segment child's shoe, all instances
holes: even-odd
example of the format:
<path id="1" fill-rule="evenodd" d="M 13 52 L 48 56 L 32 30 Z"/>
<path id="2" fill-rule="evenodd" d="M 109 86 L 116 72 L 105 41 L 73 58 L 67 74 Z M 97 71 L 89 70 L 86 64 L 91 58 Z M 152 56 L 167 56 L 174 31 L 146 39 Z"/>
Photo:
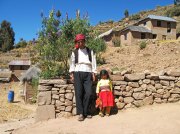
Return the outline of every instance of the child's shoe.
<path id="1" fill-rule="evenodd" d="M 110 116 L 110 114 L 106 113 L 106 116 Z"/>
<path id="2" fill-rule="evenodd" d="M 104 114 L 101 112 L 99 112 L 99 116 L 104 117 Z"/>

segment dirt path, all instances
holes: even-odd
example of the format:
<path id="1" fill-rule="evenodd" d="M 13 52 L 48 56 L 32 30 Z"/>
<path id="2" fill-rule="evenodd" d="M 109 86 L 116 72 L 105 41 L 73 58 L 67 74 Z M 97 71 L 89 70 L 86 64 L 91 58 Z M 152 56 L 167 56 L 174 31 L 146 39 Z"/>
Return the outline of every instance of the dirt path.
<path id="1" fill-rule="evenodd" d="M 97 115 L 98 116 L 95 116 L 91 119 L 87 119 L 83 122 L 79 122 L 77 121 L 77 117 L 65 118 L 60 118 L 58 119 L 41 122 L 34 124 L 18 129 L 13 132 L 13 134 L 36 134 L 34 133 L 41 134 L 119 134 L 117 133 L 124 134 L 172 134 L 170 133 L 176 134 L 180 134 L 180 102 L 175 103 L 162 104 L 158 104 L 151 106 L 146 106 L 141 108 L 135 109 L 130 109 L 122 111 L 119 111 L 118 114 L 110 116 L 111 117 L 104 117 L 102 118 Z"/>

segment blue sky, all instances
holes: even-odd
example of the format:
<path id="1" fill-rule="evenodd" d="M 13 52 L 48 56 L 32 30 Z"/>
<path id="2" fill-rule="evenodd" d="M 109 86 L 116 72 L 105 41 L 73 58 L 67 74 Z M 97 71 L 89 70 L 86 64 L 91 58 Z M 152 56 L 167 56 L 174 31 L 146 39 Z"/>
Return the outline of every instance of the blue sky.
<path id="1" fill-rule="evenodd" d="M 69 18 L 75 18 L 75 13 L 78 8 L 80 11 L 80 15 L 84 14 L 88 12 L 90 24 L 95 25 L 99 23 L 100 21 L 103 22 L 110 20 L 117 21 L 121 20 L 124 16 L 124 12 L 126 9 L 128 10 L 130 15 L 136 13 L 137 13 L 143 10 L 148 10 L 155 9 L 157 5 L 158 6 L 164 6 L 168 5 L 173 4 L 174 0 L 0 0 L 0 23 L 4 20 L 6 20 L 11 23 L 11 25 L 15 33 L 15 42 L 17 43 L 21 37 L 22 38 L 28 41 L 34 39 L 32 38 L 37 38 L 37 34 L 41 27 L 41 19 L 40 15 L 41 11 L 43 11 L 45 16 L 49 16 L 49 11 L 53 8 L 56 10 L 60 10 L 62 14 L 62 18 L 66 18 L 65 17 L 67 11 Z"/>

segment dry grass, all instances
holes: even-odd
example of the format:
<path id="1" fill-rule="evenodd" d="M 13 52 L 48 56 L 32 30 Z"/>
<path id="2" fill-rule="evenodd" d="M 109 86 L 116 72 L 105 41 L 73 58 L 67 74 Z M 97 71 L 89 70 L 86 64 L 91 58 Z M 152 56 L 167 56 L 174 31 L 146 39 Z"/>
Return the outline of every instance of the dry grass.
<path id="1" fill-rule="evenodd" d="M 25 105 L 21 103 L 23 102 L 22 101 L 19 97 L 18 99 L 18 84 L 16 83 L 10 85 L 6 85 L 6 90 L 5 87 L 1 86 L 3 88 L 0 88 L 0 123 L 2 123 L 6 121 L 9 121 L 15 119 L 22 119 L 26 118 L 31 114 L 32 114 L 33 111 L 25 109 L 22 105 Z M 11 86 L 14 91 L 15 94 L 14 103 L 8 103 L 7 97 L 8 93 L 8 88 Z"/>

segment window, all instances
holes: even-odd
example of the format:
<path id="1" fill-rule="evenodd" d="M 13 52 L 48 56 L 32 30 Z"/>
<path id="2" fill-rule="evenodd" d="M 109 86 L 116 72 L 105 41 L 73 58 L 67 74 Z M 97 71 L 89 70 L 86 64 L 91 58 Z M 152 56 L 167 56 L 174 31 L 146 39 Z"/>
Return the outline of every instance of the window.
<path id="1" fill-rule="evenodd" d="M 157 34 L 153 34 L 153 39 L 156 39 L 157 38 Z"/>
<path id="2" fill-rule="evenodd" d="M 166 35 L 162 35 L 162 40 L 166 40 Z"/>
<path id="3" fill-rule="evenodd" d="M 128 33 L 124 34 L 124 40 L 127 40 L 127 34 Z"/>
<path id="4" fill-rule="evenodd" d="M 144 22 L 144 26 L 146 26 L 146 22 Z"/>
<path id="5" fill-rule="evenodd" d="M 161 27 L 161 21 L 157 21 L 157 27 Z"/>
<path id="6" fill-rule="evenodd" d="M 171 23 L 169 22 L 167 22 L 167 33 L 170 33 L 171 31 Z"/>
<path id="7" fill-rule="evenodd" d="M 141 39 L 145 39 L 145 33 L 141 33 Z"/>

